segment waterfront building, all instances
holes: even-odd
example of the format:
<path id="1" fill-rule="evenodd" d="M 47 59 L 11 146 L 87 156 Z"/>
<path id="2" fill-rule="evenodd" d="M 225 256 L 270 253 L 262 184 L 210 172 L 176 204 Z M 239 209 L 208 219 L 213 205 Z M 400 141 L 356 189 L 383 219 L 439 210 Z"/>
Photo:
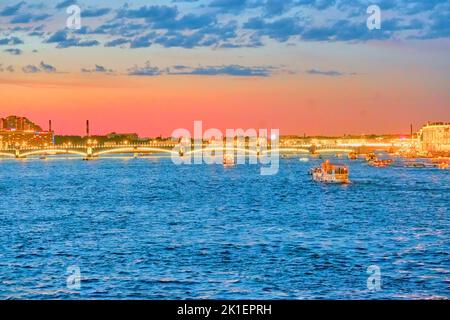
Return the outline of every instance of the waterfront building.
<path id="1" fill-rule="evenodd" d="M 417 136 L 418 140 L 418 144 L 421 151 L 434 154 L 450 154 L 450 123 L 439 122 L 431 123 L 429 122 L 419 131 Z"/>
<path id="2" fill-rule="evenodd" d="M 53 144 L 53 131 L 43 131 L 41 127 L 24 117 L 10 116 L 6 118 L 0 118 L 0 149 L 3 149 L 19 147 L 41 147 Z"/>

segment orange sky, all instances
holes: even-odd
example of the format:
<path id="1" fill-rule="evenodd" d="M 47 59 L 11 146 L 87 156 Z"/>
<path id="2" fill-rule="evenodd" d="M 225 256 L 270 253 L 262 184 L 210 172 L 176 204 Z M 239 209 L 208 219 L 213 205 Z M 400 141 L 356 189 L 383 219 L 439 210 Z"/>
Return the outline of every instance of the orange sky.
<path id="1" fill-rule="evenodd" d="M 136 132 L 143 136 L 168 135 L 176 128 L 192 129 L 193 120 L 202 120 L 205 127 L 228 128 L 279 128 L 282 134 L 304 134 L 385 133 L 407 133 L 411 122 L 417 127 L 427 120 L 448 120 L 449 112 L 447 105 L 450 96 L 439 90 L 432 90 L 426 80 L 408 79 L 400 74 L 384 81 L 379 81 L 363 74 L 344 77 L 312 77 L 308 75 L 281 75 L 265 78 L 250 78 L 183 76 L 137 77 L 95 75 L 83 76 L 43 74 L 0 79 L 1 104 L 1 116 L 13 114 L 26 116 L 45 127 L 48 119 L 52 119 L 54 129 L 59 134 L 83 134 L 85 119 L 91 120 L 92 133 L 103 134 L 113 131 L 122 132 Z M 433 105 L 433 109 L 427 109 L 426 105 Z"/>

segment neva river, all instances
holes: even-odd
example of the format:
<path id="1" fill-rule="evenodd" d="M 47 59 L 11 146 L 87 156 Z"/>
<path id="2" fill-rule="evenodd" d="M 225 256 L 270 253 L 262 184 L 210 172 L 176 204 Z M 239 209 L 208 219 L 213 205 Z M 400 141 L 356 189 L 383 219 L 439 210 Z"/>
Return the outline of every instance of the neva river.
<path id="1" fill-rule="evenodd" d="M 350 163 L 352 185 L 344 186 L 312 183 L 307 169 L 320 163 L 317 159 L 304 164 L 295 157 L 281 160 L 279 175 L 260 176 L 259 166 L 242 165 L 230 168 L 215 165 L 175 166 L 169 158 L 107 159 L 85 162 L 79 159 L 17 160 L 0 160 L 0 299 L 309 299 L 395 299 L 450 298 L 450 245 L 449 241 L 450 172 L 436 169 L 373 168 L 360 161 Z M 369 291 L 367 285 L 367 267 L 377 265 L 381 271 L 381 290 Z M 81 287 L 77 289 L 66 285 L 73 266 L 81 271 Z"/>

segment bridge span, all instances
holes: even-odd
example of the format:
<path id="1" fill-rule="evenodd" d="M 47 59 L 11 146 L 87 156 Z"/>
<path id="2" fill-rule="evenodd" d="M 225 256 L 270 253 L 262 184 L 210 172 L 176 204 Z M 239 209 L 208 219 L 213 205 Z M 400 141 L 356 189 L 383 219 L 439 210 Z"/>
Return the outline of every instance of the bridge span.
<path id="1" fill-rule="evenodd" d="M 249 155 L 262 155 L 274 153 L 287 154 L 315 154 L 338 153 L 368 153 L 377 150 L 393 151 L 393 146 L 366 145 L 356 146 L 345 146 L 333 145 L 325 146 L 307 145 L 285 146 L 278 146 L 275 148 L 250 148 L 247 146 L 213 146 L 209 144 L 192 144 L 190 150 L 178 146 L 174 143 L 167 143 L 159 144 L 150 143 L 146 144 L 129 144 L 108 146 L 102 145 L 56 145 L 45 147 L 22 147 L 0 150 L 0 158 L 11 158 L 22 159 L 30 157 L 48 156 L 55 155 L 69 155 L 78 156 L 87 159 L 91 159 L 114 154 L 157 154 L 187 156 L 203 153 L 231 152 Z"/>

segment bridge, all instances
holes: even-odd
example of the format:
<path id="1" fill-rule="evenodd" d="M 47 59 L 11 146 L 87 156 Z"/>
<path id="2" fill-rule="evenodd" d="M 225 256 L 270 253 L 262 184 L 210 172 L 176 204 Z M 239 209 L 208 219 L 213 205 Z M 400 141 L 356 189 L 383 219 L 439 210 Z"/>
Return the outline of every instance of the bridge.
<path id="1" fill-rule="evenodd" d="M 163 142 L 161 143 L 145 143 L 129 144 L 107 145 L 53 145 L 45 147 L 21 147 L 0 149 L 0 158 L 7 158 L 24 159 L 30 157 L 44 157 L 54 155 L 67 155 L 78 156 L 88 160 L 97 158 L 103 156 L 117 154 L 132 154 L 137 155 L 144 154 L 189 156 L 206 152 L 210 154 L 220 152 L 237 153 L 249 155 L 263 155 L 277 152 L 280 154 L 339 154 L 354 153 L 361 154 L 373 152 L 376 150 L 393 151 L 399 149 L 394 146 L 389 144 L 383 145 L 378 144 L 370 145 L 315 145 L 307 144 L 303 145 L 287 146 L 283 145 L 271 148 L 269 144 L 268 148 L 250 148 L 247 146 L 238 145 L 230 146 L 216 146 L 206 143 L 192 144 L 190 148 L 177 147 L 177 143 L 173 142 Z"/>
<path id="2" fill-rule="evenodd" d="M 37 146 L 11 146 L 2 148 L 0 143 L 0 158 L 6 158 L 25 159 L 29 157 L 44 157 L 54 155 L 64 155 L 79 156 L 86 160 L 94 159 L 103 156 L 115 154 L 150 154 L 172 156 L 193 156 L 204 153 L 215 154 L 219 152 L 226 153 L 233 153 L 241 155 L 251 155 L 262 156 L 275 153 L 282 154 L 343 154 L 347 153 L 366 154 L 378 150 L 382 150 L 391 152 L 399 150 L 401 146 L 388 143 L 378 143 L 348 144 L 335 142 L 326 145 L 301 143 L 287 144 L 282 141 L 276 146 L 271 146 L 270 141 L 261 140 L 257 140 L 256 145 L 242 142 L 243 141 L 234 141 L 234 145 L 210 143 L 204 141 L 192 142 L 188 140 L 181 147 L 178 141 L 155 141 L 143 143 L 134 143 L 124 142 L 120 144 L 109 143 L 101 144 L 88 140 L 84 145 L 76 145 L 69 143 L 61 145 L 51 145 L 43 147 Z M 86 122 L 86 137 L 90 137 L 90 124 L 88 119 Z M 50 119 L 48 132 L 52 132 L 52 123 Z"/>

